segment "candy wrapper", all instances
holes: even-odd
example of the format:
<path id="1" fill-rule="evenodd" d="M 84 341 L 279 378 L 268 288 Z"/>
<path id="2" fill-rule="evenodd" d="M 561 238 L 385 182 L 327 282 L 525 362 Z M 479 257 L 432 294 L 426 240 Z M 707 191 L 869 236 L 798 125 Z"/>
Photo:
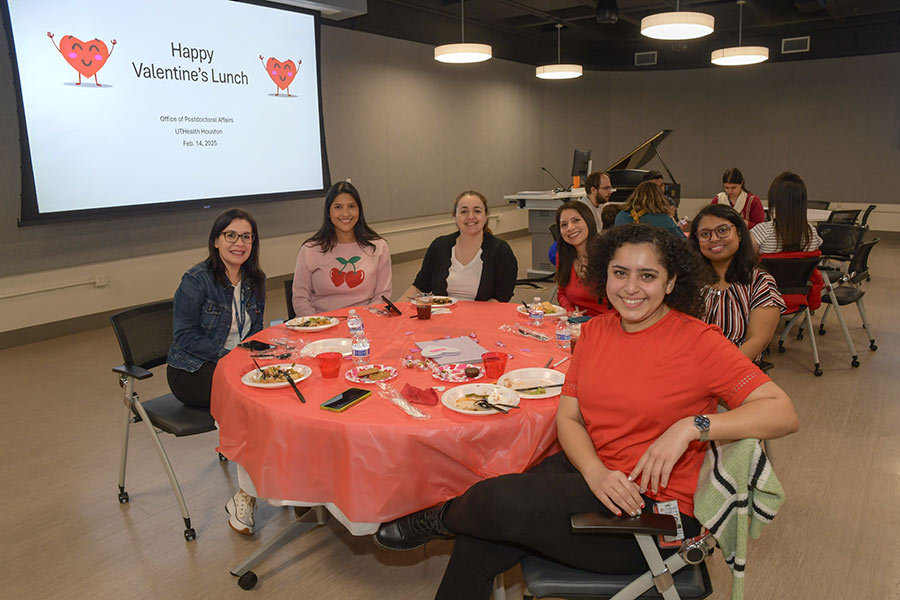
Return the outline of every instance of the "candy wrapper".
<path id="1" fill-rule="evenodd" d="M 389 400 L 396 406 L 413 418 L 421 420 L 425 420 L 430 418 L 430 416 L 410 404 L 393 386 L 388 383 L 378 381 L 377 385 L 379 389 L 379 395 L 384 398 Z"/>
<path id="2" fill-rule="evenodd" d="M 538 331 L 516 324 L 513 325 L 505 324 L 499 327 L 500 330 L 517 334 L 535 339 L 541 342 L 546 342 L 550 340 L 550 337 Z"/>

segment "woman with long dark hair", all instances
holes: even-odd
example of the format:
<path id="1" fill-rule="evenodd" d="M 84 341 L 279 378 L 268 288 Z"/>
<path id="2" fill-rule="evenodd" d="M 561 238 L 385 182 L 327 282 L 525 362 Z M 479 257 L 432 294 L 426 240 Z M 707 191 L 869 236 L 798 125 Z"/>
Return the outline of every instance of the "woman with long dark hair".
<path id="1" fill-rule="evenodd" d="M 765 213 L 761 199 L 746 188 L 743 175 L 739 169 L 734 167 L 726 170 L 722 177 L 723 191 L 713 198 L 712 204 L 720 204 L 730 206 L 738 212 L 749 229 L 765 221 Z"/>
<path id="2" fill-rule="evenodd" d="M 172 392 L 182 403 L 197 407 L 209 407 L 213 372 L 218 360 L 245 338 L 263 329 L 266 277 L 259 264 L 259 242 L 257 224 L 250 214 L 240 209 L 231 209 L 219 215 L 213 224 L 208 240 L 209 257 L 185 273 L 174 297 L 173 341 L 167 357 L 167 379 Z"/>
<path id="3" fill-rule="evenodd" d="M 381 295 L 390 297 L 392 286 L 391 258 L 387 242 L 366 224 L 360 192 L 349 182 L 343 181 L 333 184 L 325 198 L 323 222 L 318 231 L 303 243 L 297 256 L 292 292 L 292 305 L 297 316 L 307 316 L 350 306 L 374 304 L 381 301 Z"/>
<path id="4" fill-rule="evenodd" d="M 693 501 L 707 440 L 780 437 L 799 429 L 798 419 L 788 396 L 713 327 L 696 318 L 702 309 L 700 273 L 706 271 L 686 241 L 647 225 L 624 225 L 600 235 L 590 253 L 589 279 L 619 311 L 597 316 L 585 324 L 562 390 L 556 421 L 562 452 L 552 455 L 526 473 L 505 475 L 476 483 L 460 497 L 382 525 L 374 539 L 382 547 L 399 550 L 415 548 L 436 537 L 456 536 L 453 552 L 436 597 L 440 600 L 486 600 L 491 596 L 493 579 L 532 552 L 573 567 L 603 573 L 640 573 L 647 565 L 633 536 L 574 535 L 569 528 L 571 514 L 596 511 L 607 516 L 637 515 L 657 502 L 676 500 L 686 538 L 697 535 L 701 527 L 694 515 Z M 715 411 L 720 398 L 731 409 L 723 414 Z"/>
<path id="5" fill-rule="evenodd" d="M 761 223 L 750 230 L 754 245 L 760 254 L 784 252 L 802 252 L 817 250 L 822 242 L 815 229 L 807 220 L 807 188 L 801 177 L 795 173 L 783 172 L 774 179 L 768 191 L 768 199 L 769 209 L 772 220 Z"/>
<path id="6" fill-rule="evenodd" d="M 598 299 L 596 292 L 586 283 L 587 269 L 589 264 L 588 249 L 598 236 L 597 227 L 590 209 L 579 200 L 568 200 L 557 209 L 555 218 L 559 233 L 556 280 L 558 288 L 557 297 L 559 304 L 568 311 L 578 310 L 586 315 L 593 316 L 610 310 L 606 303 Z"/>
<path id="7" fill-rule="evenodd" d="M 715 272 L 716 280 L 707 287 L 704 320 L 719 327 L 727 338 L 738 347 L 743 354 L 755 361 L 770 342 L 785 304 L 773 277 L 758 266 L 758 258 L 750 240 L 750 234 L 741 215 L 733 208 L 724 204 L 711 204 L 700 211 L 692 222 L 690 242 Z"/>

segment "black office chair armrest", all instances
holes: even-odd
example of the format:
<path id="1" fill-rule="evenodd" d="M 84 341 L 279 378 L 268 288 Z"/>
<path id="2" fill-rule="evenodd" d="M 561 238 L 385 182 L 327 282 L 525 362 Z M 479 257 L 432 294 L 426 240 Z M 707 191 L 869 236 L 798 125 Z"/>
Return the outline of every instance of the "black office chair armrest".
<path id="1" fill-rule="evenodd" d="M 146 369 L 133 365 L 127 365 L 123 364 L 115 367 L 112 370 L 117 373 L 131 377 L 140 380 L 146 379 L 153 376 L 152 372 Z"/>
<path id="2" fill-rule="evenodd" d="M 846 255 L 840 255 L 824 254 L 820 256 L 821 260 L 826 260 L 847 261 L 851 260 L 851 257 Z"/>
<path id="3" fill-rule="evenodd" d="M 657 514 L 650 511 L 644 511 L 637 517 L 623 517 L 605 516 L 598 513 L 584 513 L 572 515 L 570 519 L 572 533 L 601 533 L 665 535 L 672 536 L 677 535 L 677 527 L 675 518 L 671 515 Z"/>

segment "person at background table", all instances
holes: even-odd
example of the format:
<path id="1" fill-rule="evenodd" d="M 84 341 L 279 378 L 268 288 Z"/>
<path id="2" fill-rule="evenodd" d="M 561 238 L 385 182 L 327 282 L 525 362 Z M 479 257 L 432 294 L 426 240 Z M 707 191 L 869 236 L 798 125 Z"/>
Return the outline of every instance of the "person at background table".
<path id="1" fill-rule="evenodd" d="M 607 230 L 611 228 L 615 225 L 615 220 L 618 213 L 622 208 L 622 204 L 614 203 L 608 203 L 603 208 L 601 212 L 602 229 Z"/>
<path id="2" fill-rule="evenodd" d="M 259 266 L 259 243 L 257 225 L 251 214 L 239 209 L 231 209 L 218 216 L 214 222 L 208 238 L 208 258 L 185 272 L 174 296 L 173 339 L 167 358 L 167 381 L 174 396 L 185 405 L 209 409 L 213 373 L 218 360 L 244 339 L 262 330 L 265 301 L 265 274 Z"/>
<path id="3" fill-rule="evenodd" d="M 557 210 L 555 216 L 560 238 L 557 266 L 556 280 L 558 288 L 557 297 L 559 304 L 568 312 L 578 309 L 581 313 L 593 316 L 610 310 L 605 301 L 598 299 L 596 292 L 585 281 L 589 262 L 588 249 L 598 236 L 597 229 L 590 211 L 582 202 L 570 200 L 561 205 Z"/>
<path id="4" fill-rule="evenodd" d="M 744 178 L 740 170 L 735 167 L 726 170 L 722 176 L 723 192 L 718 193 L 712 200 L 712 204 L 721 204 L 730 206 L 736 210 L 744 220 L 749 230 L 765 221 L 765 213 L 761 199 L 744 188 Z"/>
<path id="5" fill-rule="evenodd" d="M 465 191 L 456 198 L 453 210 L 458 232 L 434 239 L 426 252 L 422 265 L 411 287 L 404 292 L 404 297 L 412 297 L 421 292 L 425 292 L 467 300 L 508 302 L 512 297 L 518 270 L 517 260 L 508 243 L 492 234 L 488 226 L 488 205 L 484 195 L 476 191 Z"/>
<path id="6" fill-rule="evenodd" d="M 323 222 L 318 231 L 301 246 L 296 263 L 292 291 L 292 305 L 297 316 L 307 316 L 351 306 L 366 305 L 381 302 L 381 296 L 391 297 L 392 277 L 390 252 L 386 242 L 366 224 L 360 193 L 350 182 L 342 181 L 332 185 L 325 198 Z"/>
<path id="7" fill-rule="evenodd" d="M 716 273 L 716 281 L 706 288 L 704 320 L 719 327 L 727 338 L 746 356 L 755 362 L 771 340 L 785 304 L 773 277 L 758 266 L 758 258 L 750 240 L 750 234 L 742 217 L 736 210 L 725 204 L 711 204 L 700 211 L 692 222 L 690 242 Z"/>
<path id="8" fill-rule="evenodd" d="M 805 184 L 799 175 L 789 172 L 783 172 L 773 180 L 768 192 L 769 209 L 772 220 L 760 223 L 750 230 L 751 236 L 754 246 L 760 254 L 766 254 L 782 252 L 806 252 L 818 249 L 822 242 L 814 227 L 807 220 L 807 190 Z"/>
<path id="9" fill-rule="evenodd" d="M 679 237 L 684 239 L 684 233 L 675 221 L 672 215 L 674 209 L 657 184 L 649 180 L 639 184 L 628 198 L 623 208 L 616 216 L 615 225 L 622 225 L 632 223 L 641 223 L 656 226 L 666 230 Z"/>
<path id="10" fill-rule="evenodd" d="M 677 500 L 686 538 L 697 535 L 701 526 L 694 516 L 693 499 L 706 446 L 700 439 L 776 438 L 796 431 L 800 425 L 789 397 L 716 329 L 696 318 L 702 310 L 700 275 L 708 271 L 686 241 L 647 225 L 624 225 L 601 234 L 590 251 L 589 280 L 608 297 L 618 312 L 601 315 L 586 322 L 566 377 L 557 412 L 557 431 L 562 450 L 526 473 L 506 475 L 477 483 L 458 498 L 381 526 L 374 541 L 388 549 L 411 549 L 434 537 L 457 534 L 452 554 L 436 597 L 440 600 L 488 600 L 494 578 L 532 552 L 573 567 L 604 573 L 640 573 L 648 568 L 634 537 L 572 534 L 568 520 L 574 513 L 599 512 L 607 516 L 637 515 L 657 501 Z M 731 409 L 721 414 L 715 411 L 719 398 Z"/>

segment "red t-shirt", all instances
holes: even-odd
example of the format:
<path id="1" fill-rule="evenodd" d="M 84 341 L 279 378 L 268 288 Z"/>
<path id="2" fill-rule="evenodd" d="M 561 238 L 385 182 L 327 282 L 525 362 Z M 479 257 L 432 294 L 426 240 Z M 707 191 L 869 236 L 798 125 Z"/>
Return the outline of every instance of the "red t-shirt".
<path id="1" fill-rule="evenodd" d="M 618 314 L 606 314 L 595 317 L 585 324 L 561 393 L 577 398 L 586 428 L 602 461 L 607 468 L 629 474 L 650 445 L 676 421 L 687 416 L 714 413 L 718 397 L 732 408 L 738 406 L 755 389 L 771 379 L 764 374 L 713 326 L 671 309 L 659 322 L 639 332 L 629 333 L 622 330 Z M 671 471 L 668 487 L 660 489 L 657 500 L 678 500 L 681 512 L 693 516 L 693 498 L 706 444 L 693 441 Z"/>
<path id="2" fill-rule="evenodd" d="M 565 287 L 561 286 L 558 288 L 557 297 L 559 304 L 568 311 L 572 311 L 576 306 L 580 309 L 582 313 L 591 316 L 614 311 L 607 303 L 605 299 L 600 300 L 592 289 L 585 285 L 583 281 L 577 277 L 574 266 L 571 267 L 569 282 Z"/>

